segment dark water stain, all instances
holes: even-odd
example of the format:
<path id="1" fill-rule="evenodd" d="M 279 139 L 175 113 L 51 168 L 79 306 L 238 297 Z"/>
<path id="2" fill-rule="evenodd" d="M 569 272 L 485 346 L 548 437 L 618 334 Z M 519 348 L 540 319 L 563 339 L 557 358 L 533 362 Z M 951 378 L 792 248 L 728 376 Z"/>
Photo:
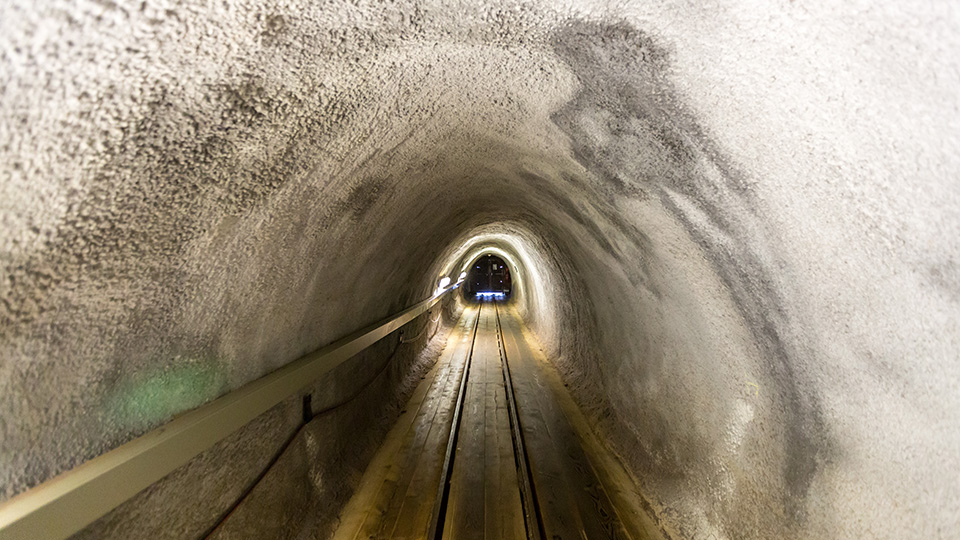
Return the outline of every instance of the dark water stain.
<path id="1" fill-rule="evenodd" d="M 927 281 L 934 289 L 947 298 L 956 303 L 960 303 L 960 265 L 953 259 L 944 260 L 930 263 L 924 268 L 923 274 Z"/>
<path id="2" fill-rule="evenodd" d="M 244 125 L 254 126 L 266 120 L 269 114 L 275 110 L 277 106 L 273 98 L 265 87 L 264 82 L 252 75 L 239 82 L 222 84 L 217 86 L 220 101 L 226 105 L 222 114 L 234 121 L 238 121 Z"/>
<path id="3" fill-rule="evenodd" d="M 389 190 L 390 182 L 389 178 L 368 178 L 351 186 L 346 196 L 335 206 L 337 214 L 346 214 L 350 220 L 355 222 L 360 220 L 371 210 L 375 203 L 387 194 Z"/>
<path id="4" fill-rule="evenodd" d="M 286 17 L 280 14 L 272 13 L 259 15 L 258 18 L 262 26 L 261 35 L 266 45 L 277 45 L 288 32 L 289 23 Z"/>
<path id="5" fill-rule="evenodd" d="M 780 386 L 779 396 L 787 415 L 784 478 L 787 489 L 781 501 L 794 526 L 806 520 L 806 499 L 812 480 L 833 452 L 816 387 L 794 368 L 805 360 L 794 344 L 790 315 L 773 278 L 776 271 L 764 263 L 757 246 L 770 245 L 770 240 L 755 232 L 765 230 L 745 174 L 731 160 L 691 113 L 671 81 L 670 52 L 648 33 L 625 22 L 604 23 L 572 21 L 552 37 L 553 48 L 577 76 L 580 84 L 578 94 L 551 117 L 572 141 L 574 155 L 587 170 L 607 181 L 614 192 L 624 197 L 656 196 L 699 244 L 728 289 L 768 363 L 769 377 Z M 644 167 L 656 170 L 638 179 L 623 175 L 624 166 L 638 147 L 653 144 L 660 159 Z M 598 119 L 605 130 L 604 145 L 590 144 Z M 719 172 L 719 183 L 699 172 L 705 163 Z M 677 204 L 679 199 L 699 210 L 698 216 L 691 215 Z M 670 443 L 661 437 L 654 442 L 663 448 Z"/>
<path id="6" fill-rule="evenodd" d="M 602 249 L 617 261 L 623 263 L 622 253 L 611 244 L 607 235 L 600 229 L 595 220 L 585 218 L 582 211 L 571 198 L 559 192 L 554 183 L 534 173 L 527 171 L 522 171 L 518 174 L 531 187 L 536 191 L 539 199 L 545 199 L 572 219 L 587 232 Z"/>

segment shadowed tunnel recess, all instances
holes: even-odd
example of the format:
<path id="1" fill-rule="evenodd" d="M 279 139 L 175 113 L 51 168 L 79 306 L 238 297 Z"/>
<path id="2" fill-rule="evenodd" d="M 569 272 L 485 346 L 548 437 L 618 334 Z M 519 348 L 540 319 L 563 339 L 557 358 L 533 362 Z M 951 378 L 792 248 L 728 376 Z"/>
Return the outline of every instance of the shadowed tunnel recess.
<path id="1" fill-rule="evenodd" d="M 943 472 L 960 470 L 960 368 L 957 362 L 960 226 L 956 141 L 958 76 L 940 49 L 956 44 L 956 18 L 933 9 L 910 13 L 842 5 L 718 6 L 661 2 L 465 3 L 454 8 L 429 2 L 144 3 L 135 10 L 117 3 L 14 2 L 0 12 L 0 201 L 3 227 L 0 233 L 0 498 L 8 499 L 344 336 L 430 297 L 443 277 L 456 281 L 479 257 L 496 256 L 509 267 L 511 308 L 557 372 L 592 430 L 635 481 L 643 511 L 668 538 L 886 538 L 939 538 L 957 530 L 960 484 Z M 459 294 L 332 371 L 80 532 L 77 538 L 323 538 L 331 534 L 365 469 L 468 308 Z"/>

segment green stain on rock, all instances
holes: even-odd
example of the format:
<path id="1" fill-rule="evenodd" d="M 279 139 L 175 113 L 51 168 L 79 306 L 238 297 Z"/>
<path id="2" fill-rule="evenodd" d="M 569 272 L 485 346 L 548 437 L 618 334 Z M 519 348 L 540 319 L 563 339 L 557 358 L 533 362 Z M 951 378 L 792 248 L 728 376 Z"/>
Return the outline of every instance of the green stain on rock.
<path id="1" fill-rule="evenodd" d="M 178 414 L 195 408 L 219 396 L 227 387 L 227 377 L 217 362 L 206 362 L 198 360 L 185 360 L 160 371 L 138 376 L 121 384 L 111 399 L 108 407 L 115 419 L 128 428 L 149 428 Z"/>

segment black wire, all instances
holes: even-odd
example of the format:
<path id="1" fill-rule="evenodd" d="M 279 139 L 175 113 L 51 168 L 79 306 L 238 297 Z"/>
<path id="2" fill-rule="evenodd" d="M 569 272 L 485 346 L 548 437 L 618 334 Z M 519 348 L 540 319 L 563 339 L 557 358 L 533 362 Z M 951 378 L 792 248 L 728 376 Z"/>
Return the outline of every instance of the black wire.
<path id="1" fill-rule="evenodd" d="M 399 338 L 392 352 L 388 355 L 383 364 L 374 375 L 354 392 L 344 399 L 319 411 L 311 413 L 309 420 L 304 418 L 299 425 L 274 455 L 269 462 L 235 502 L 221 517 L 214 525 L 207 529 L 200 538 L 207 539 L 222 525 L 252 492 L 274 466 L 309 422 L 318 417 L 329 413 L 349 403 L 356 398 L 374 382 L 378 379 L 390 364 L 392 360 L 403 344 L 412 342 L 422 336 L 423 332 L 411 341 L 403 341 L 403 331 L 402 328 L 399 332 Z M 435 335 L 439 328 L 439 322 L 431 338 Z M 442 314 L 435 320 L 430 322 L 438 322 Z M 425 330 L 429 325 L 425 325 Z"/>
<path id="2" fill-rule="evenodd" d="M 313 418 L 326 414 L 334 410 L 347 404 L 364 392 L 372 383 L 376 381 L 389 365 L 403 343 L 402 340 L 398 340 L 394 350 L 388 355 L 383 364 L 373 376 L 355 391 L 342 400 L 319 411 L 312 413 Z"/>

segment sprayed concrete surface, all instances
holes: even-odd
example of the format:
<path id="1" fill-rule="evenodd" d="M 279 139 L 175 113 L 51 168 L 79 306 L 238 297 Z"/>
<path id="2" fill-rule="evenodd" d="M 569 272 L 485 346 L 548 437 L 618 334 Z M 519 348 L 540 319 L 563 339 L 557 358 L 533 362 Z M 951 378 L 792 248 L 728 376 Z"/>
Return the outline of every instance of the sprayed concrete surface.
<path id="1" fill-rule="evenodd" d="M 651 513 L 674 538 L 951 538 L 960 528 L 960 239 L 959 7 L 949 2 L 826 3 L 544 2 L 146 2 L 11 0 L 0 6 L 0 490 L 7 498 L 343 335 L 430 295 L 441 274 L 454 276 L 481 251 L 501 252 L 515 267 L 518 309 L 541 339 L 582 408 L 639 482 Z M 275 412 L 270 438 L 246 429 L 198 459 L 203 474 L 179 471 L 150 490 L 177 494 L 119 508 L 93 536 L 131 529 L 175 537 L 199 536 L 227 512 L 299 423 L 299 401 Z M 308 483 L 262 481 L 297 496 L 344 498 L 319 488 L 331 473 L 349 491 L 339 427 L 300 431 L 305 445 L 275 467 L 319 471 Z M 372 430 L 357 449 L 367 455 L 395 416 L 380 412 L 373 396 L 352 417 Z M 289 535 L 322 531 L 332 517 L 307 509 L 284 518 Z M 405 374 L 397 372 L 381 393 L 402 404 Z M 385 351 L 356 370 L 376 370 Z M 407 373 L 425 368 L 411 351 Z M 328 391 L 356 381 L 347 375 Z"/>

